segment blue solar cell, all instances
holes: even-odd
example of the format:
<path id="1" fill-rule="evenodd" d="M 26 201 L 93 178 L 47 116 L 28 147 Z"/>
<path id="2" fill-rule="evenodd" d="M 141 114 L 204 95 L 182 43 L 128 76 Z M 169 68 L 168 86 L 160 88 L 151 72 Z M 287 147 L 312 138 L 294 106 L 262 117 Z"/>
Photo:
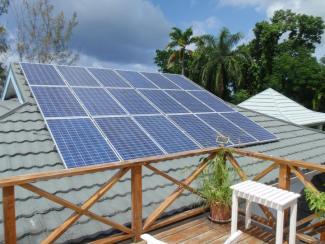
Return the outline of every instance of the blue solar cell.
<path id="1" fill-rule="evenodd" d="M 70 91 L 67 87 L 43 87 L 33 86 L 31 88 L 42 111 L 45 117 L 56 117 L 77 116 L 87 116 L 84 110 Z"/>
<path id="2" fill-rule="evenodd" d="M 276 137 L 265 129 L 260 126 L 252 121 L 241 114 L 237 112 L 233 113 L 227 113 L 221 114 L 225 117 L 243 129 L 251 135 L 255 137 L 257 139 L 261 141 L 272 140 L 276 139 Z"/>
<path id="3" fill-rule="evenodd" d="M 176 115 L 168 116 L 176 123 L 185 131 L 204 147 L 211 147 L 218 146 L 217 142 L 216 141 L 219 134 L 204 123 L 198 118 L 194 115 L 192 114 L 188 114 L 190 115 Z"/>
<path id="4" fill-rule="evenodd" d="M 134 90 L 130 89 L 108 89 L 111 93 L 122 105 L 130 114 L 158 114 L 159 112 L 142 97 Z"/>
<path id="5" fill-rule="evenodd" d="M 119 115 L 126 114 L 126 113 L 109 94 L 102 88 L 75 88 L 73 89 L 82 102 L 90 113 L 92 115 Z"/>
<path id="6" fill-rule="evenodd" d="M 157 88 L 154 84 L 137 72 L 129 71 L 123 71 L 119 70 L 118 73 L 130 83 L 133 87 L 138 88 Z"/>
<path id="7" fill-rule="evenodd" d="M 192 112 L 213 112 L 213 111 L 197 99 L 192 96 L 186 92 L 184 91 L 176 91 L 168 90 L 167 93 L 173 97 L 184 106 Z"/>
<path id="8" fill-rule="evenodd" d="M 109 87 L 130 87 L 123 79 L 112 70 L 106 69 L 92 68 L 87 69 L 104 85 L 102 86 Z"/>
<path id="9" fill-rule="evenodd" d="M 229 138 L 232 143 L 237 145 L 256 142 L 256 140 L 245 132 L 236 126 L 231 123 L 220 115 L 221 114 L 214 113 L 212 114 L 202 114 L 198 115 L 200 118 L 220 133 L 224 136 Z"/>
<path id="10" fill-rule="evenodd" d="M 170 74 L 164 73 L 163 75 L 172 81 L 180 87 L 185 90 L 199 90 L 203 89 L 198 86 L 199 85 L 194 84 L 194 82 L 190 81 L 186 78 L 181 75 L 174 74 Z"/>
<path id="11" fill-rule="evenodd" d="M 187 113 L 188 111 L 182 106 L 165 93 L 164 91 L 160 90 L 141 90 L 141 93 L 145 95 L 152 103 L 156 105 L 159 109 L 165 113 Z"/>
<path id="12" fill-rule="evenodd" d="M 226 112 L 235 111 L 230 107 L 223 101 L 210 93 L 206 91 L 191 91 L 190 93 L 207 105 L 211 108 L 215 110 L 217 112 Z"/>
<path id="13" fill-rule="evenodd" d="M 164 154 L 159 148 L 138 126 L 131 118 L 127 117 L 111 117 L 109 118 L 104 118 L 96 119 L 96 121 L 112 144 L 124 160 L 139 158 L 144 157 Z"/>
<path id="14" fill-rule="evenodd" d="M 119 161 L 118 157 L 116 156 L 103 137 L 91 121 L 90 119 L 57 119 L 53 120 L 48 120 L 47 122 L 54 139 L 67 167 L 70 168 L 86 166 L 97 164 Z"/>
<path id="15" fill-rule="evenodd" d="M 192 150 L 200 148 L 182 132 L 173 124 L 166 118 L 162 116 L 141 116 L 135 118 L 142 127 L 154 138 L 167 153 L 172 153 Z"/>
<path id="16" fill-rule="evenodd" d="M 85 68 L 81 67 L 61 66 L 57 66 L 57 67 L 67 82 L 72 86 L 91 86 L 96 87 L 100 86 L 98 82 L 89 74 Z"/>
<path id="17" fill-rule="evenodd" d="M 160 88 L 163 89 L 179 89 L 181 88 L 177 86 L 166 78 L 161 75 L 162 74 L 156 73 L 150 73 L 142 72 L 142 74 L 152 81 L 155 84 Z"/>
<path id="18" fill-rule="evenodd" d="M 58 73 L 52 65 L 40 64 L 21 63 L 21 65 L 30 85 L 65 85 L 64 81 L 61 78 Z"/>

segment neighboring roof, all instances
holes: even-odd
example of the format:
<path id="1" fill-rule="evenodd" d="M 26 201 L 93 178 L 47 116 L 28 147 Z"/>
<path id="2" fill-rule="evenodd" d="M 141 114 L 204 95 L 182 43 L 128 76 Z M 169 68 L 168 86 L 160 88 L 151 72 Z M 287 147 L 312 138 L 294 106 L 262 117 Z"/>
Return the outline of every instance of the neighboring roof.
<path id="1" fill-rule="evenodd" d="M 21 73 L 18 65 L 12 65 L 20 90 L 24 91 L 24 104 L 20 105 L 17 101 L 12 100 L 0 102 L 0 106 L 13 105 L 13 109 L 0 118 L 0 173 L 2 178 L 36 172 L 64 169 L 63 164 L 54 146 L 53 142 L 40 113 Z M 302 127 L 251 111 L 233 106 L 251 119 L 275 134 L 280 140 L 276 142 L 248 147 L 248 150 L 263 152 L 270 155 L 321 163 L 325 163 L 325 134 L 319 131 Z M 67 218 L 73 212 L 21 188 L 16 186 L 16 204 L 17 236 L 20 243 L 38 243 Z M 100 173 L 91 174 L 35 183 L 37 186 L 76 204 L 80 204 L 93 194 L 114 172 L 109 171 Z M 111 218 L 120 223 L 129 223 L 131 219 L 131 203 L 130 174 L 128 174 L 91 208 L 97 214 Z M 143 218 L 147 217 L 176 187 L 172 183 L 144 168 L 143 175 Z M 56 242 L 86 242 L 103 234 L 108 234 L 110 230 L 106 226 L 87 218 L 82 218 L 77 222 Z M 193 157 L 180 160 L 170 161 L 157 164 L 157 168 L 161 169 L 177 179 L 183 179 L 192 171 L 199 161 L 200 157 Z M 167 213 L 171 214 L 192 207 L 199 199 L 186 191 L 180 198 L 168 208 Z M 268 163 L 246 158 L 238 158 L 240 164 L 250 177 L 264 169 Z M 276 180 L 277 172 L 264 179 L 267 183 Z M 0 238 L 3 238 L 3 228 L 0 226 Z M 0 222 L 3 223 L 2 214 Z"/>
<path id="2" fill-rule="evenodd" d="M 269 88 L 255 95 L 241 103 L 238 106 L 252 110 L 258 112 L 280 119 L 300 125 L 316 125 L 325 124 L 325 113 L 317 112 L 311 110 L 306 108 L 271 88 Z"/>

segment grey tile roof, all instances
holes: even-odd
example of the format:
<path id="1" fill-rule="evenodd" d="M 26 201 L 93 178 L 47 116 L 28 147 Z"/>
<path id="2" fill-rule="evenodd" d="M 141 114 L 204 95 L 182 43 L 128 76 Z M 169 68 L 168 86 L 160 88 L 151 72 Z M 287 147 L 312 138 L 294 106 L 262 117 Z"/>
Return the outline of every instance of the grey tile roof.
<path id="1" fill-rule="evenodd" d="M 237 106 L 249 109 L 277 118 L 294 123 L 300 125 L 317 125 L 325 123 L 325 113 L 317 112 L 306 108 L 294 101 L 280 93 L 271 88 L 269 88 L 244 101 Z"/>
<path id="2" fill-rule="evenodd" d="M 63 169 L 64 167 L 42 118 L 18 67 L 14 65 L 13 68 L 26 104 L 21 105 L 16 101 L 11 101 L 0 102 L 0 106 L 4 107 L 3 117 L 0 114 L 0 172 L 1 178 L 35 172 Z M 325 134 L 318 131 L 298 126 L 250 111 L 235 107 L 239 111 L 277 135 L 280 139 L 279 141 L 262 145 L 250 146 L 249 150 L 258 151 L 273 155 L 295 159 L 306 160 L 317 163 L 325 163 Z M 16 187 L 16 205 L 17 235 L 20 243 L 38 243 L 67 218 L 73 212 L 54 203 L 40 197 L 19 187 Z M 114 172 L 108 171 L 106 172 L 35 183 L 36 185 L 56 195 L 64 198 L 79 205 L 92 195 Z M 118 222 L 128 224 L 131 219 L 131 205 L 130 174 L 127 174 L 100 201 L 93 206 L 91 210 L 100 215 L 109 217 Z M 148 170 L 143 171 L 143 217 L 148 216 L 176 187 L 168 181 Z M 95 221 L 82 217 L 58 241 L 59 243 L 68 242 L 85 242 L 111 232 L 108 227 Z M 180 160 L 161 163 L 157 164 L 158 167 L 177 179 L 183 179 L 192 171 L 201 157 L 193 157 Z M 175 203 L 168 208 L 167 213 L 172 213 L 191 207 L 200 201 L 197 197 L 185 192 Z M 260 162 L 245 158 L 239 158 L 239 162 L 248 175 L 252 176 L 266 167 L 267 162 Z M 264 180 L 268 182 L 273 181 L 276 176 L 276 172 Z M 1 225 L 0 230 L 0 240 L 3 240 L 3 229 Z M 2 211 L 0 211 L 0 223 L 3 223 Z"/>

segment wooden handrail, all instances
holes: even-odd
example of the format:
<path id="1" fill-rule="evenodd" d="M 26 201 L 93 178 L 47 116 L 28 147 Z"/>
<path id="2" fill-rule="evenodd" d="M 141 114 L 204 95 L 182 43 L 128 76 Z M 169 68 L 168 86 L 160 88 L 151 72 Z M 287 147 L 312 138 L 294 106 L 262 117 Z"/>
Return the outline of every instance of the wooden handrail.
<path id="1" fill-rule="evenodd" d="M 104 163 L 99 165 L 80 167 L 82 168 L 65 169 L 53 171 L 34 173 L 17 176 L 10 177 L 8 178 L 0 179 L 0 188 L 8 186 L 19 185 L 27 183 L 31 183 L 37 181 L 41 181 L 60 178 L 81 175 L 99 172 L 110 170 L 126 168 L 151 163 L 156 163 L 183 158 L 198 156 L 207 154 L 216 153 L 222 149 L 219 147 L 211 147 L 213 148 L 199 149 L 186 152 L 175 153 L 166 155 L 141 158 L 133 160 L 122 161 L 120 162 Z"/>
<path id="2" fill-rule="evenodd" d="M 215 147 L 213 148 L 201 149 L 161 156 L 155 156 L 120 162 L 116 162 L 80 168 L 62 170 L 38 173 L 12 177 L 0 180 L 0 186 L 3 190 L 4 235 L 6 243 L 16 243 L 15 202 L 14 191 L 15 193 L 15 186 L 19 186 L 49 200 L 59 204 L 74 211 L 74 213 L 69 217 L 46 238 L 42 243 L 51 243 L 56 240 L 83 215 L 84 215 L 108 225 L 122 232 L 120 233 L 96 242 L 103 243 L 127 239 L 133 237 L 135 241 L 139 241 L 141 233 L 151 230 L 173 223 L 177 221 L 204 212 L 205 208 L 199 208 L 176 215 L 163 220 L 158 220 L 165 211 L 182 193 L 185 189 L 200 196 L 199 191 L 190 185 L 201 173 L 207 165 L 210 159 L 214 158 L 221 150 L 225 152 L 225 157 L 235 170 L 239 176 L 241 180 L 247 180 L 248 177 L 237 161 L 235 156 L 241 156 L 250 157 L 270 162 L 271 164 L 255 176 L 252 180 L 259 180 L 274 170 L 279 167 L 279 187 L 289 190 L 290 186 L 290 182 L 291 172 L 306 186 L 317 192 L 317 190 L 313 185 L 303 174 L 301 169 L 314 170 L 321 172 L 325 172 L 325 166 L 297 160 L 291 160 L 283 158 L 266 155 L 258 152 L 252 152 L 236 148 L 223 148 Z M 41 181 L 94 173 L 109 170 L 118 170 L 114 175 L 89 198 L 86 202 L 81 205 L 75 204 L 37 187 L 31 183 Z M 89 210 L 95 203 L 117 183 L 128 171 L 131 171 L 131 193 L 132 203 L 131 207 L 132 211 L 131 228 L 125 226 L 103 217 L 94 213 Z M 144 166 L 156 174 L 168 180 L 177 186 L 176 190 L 173 192 L 143 221 L 142 212 L 142 172 Z M 192 173 L 184 180 L 178 180 L 170 176 L 166 173 L 151 165 L 151 164 L 188 157 L 201 156 L 205 157 Z M 268 218 L 268 226 L 274 223 L 272 214 L 267 208 L 262 206 L 262 209 Z"/>
<path id="3" fill-rule="evenodd" d="M 275 156 L 270 156 L 262 153 L 256 152 L 252 152 L 236 148 L 232 148 L 231 151 L 242 156 L 244 156 L 256 158 L 263 160 L 275 162 L 279 164 L 284 164 L 289 166 L 289 165 L 306 169 L 311 170 L 315 170 L 320 172 L 325 173 L 325 165 L 317 164 L 300 160 L 292 160 L 279 157 Z"/>

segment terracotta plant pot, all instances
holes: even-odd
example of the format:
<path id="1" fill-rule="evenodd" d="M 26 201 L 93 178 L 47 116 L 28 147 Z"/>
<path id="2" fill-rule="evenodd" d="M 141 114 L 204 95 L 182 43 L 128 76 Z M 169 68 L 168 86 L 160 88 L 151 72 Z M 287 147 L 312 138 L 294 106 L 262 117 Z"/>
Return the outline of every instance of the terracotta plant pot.
<path id="1" fill-rule="evenodd" d="M 214 222 L 219 223 L 229 223 L 231 220 L 231 207 L 223 204 L 221 203 L 215 202 L 217 203 L 212 203 L 210 206 L 210 214 L 209 219 Z"/>

